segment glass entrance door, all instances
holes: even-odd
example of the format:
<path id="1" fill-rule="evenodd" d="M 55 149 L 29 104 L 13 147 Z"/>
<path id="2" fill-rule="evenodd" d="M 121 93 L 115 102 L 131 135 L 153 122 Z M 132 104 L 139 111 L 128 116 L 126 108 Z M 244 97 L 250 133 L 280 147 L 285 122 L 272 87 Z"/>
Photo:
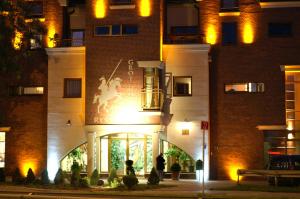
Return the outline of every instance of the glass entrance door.
<path id="1" fill-rule="evenodd" d="M 132 159 L 134 163 L 133 166 L 135 170 L 136 174 L 141 175 L 142 175 L 146 172 L 144 172 L 145 164 L 146 160 L 145 162 L 144 148 L 145 150 L 144 139 L 130 139 L 129 142 L 129 158 L 131 161 Z"/>
<path id="2" fill-rule="evenodd" d="M 152 165 L 152 137 L 147 135 L 141 134 L 137 134 L 123 133 L 121 134 L 114 134 L 102 137 L 101 138 L 101 148 L 100 146 L 101 151 L 100 156 L 101 172 L 110 172 L 112 168 L 117 170 L 117 174 L 122 175 L 126 174 L 126 168 L 125 161 L 129 159 L 134 162 L 133 166 L 137 175 L 143 175 L 146 173 L 151 171 Z"/>

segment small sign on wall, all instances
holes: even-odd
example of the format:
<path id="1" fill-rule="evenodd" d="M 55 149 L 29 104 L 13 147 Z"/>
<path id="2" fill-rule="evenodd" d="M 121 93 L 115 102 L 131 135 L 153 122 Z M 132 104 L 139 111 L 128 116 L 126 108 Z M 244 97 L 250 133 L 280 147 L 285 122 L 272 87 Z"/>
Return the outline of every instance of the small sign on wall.
<path id="1" fill-rule="evenodd" d="M 182 129 L 182 135 L 189 135 L 189 129 Z"/>

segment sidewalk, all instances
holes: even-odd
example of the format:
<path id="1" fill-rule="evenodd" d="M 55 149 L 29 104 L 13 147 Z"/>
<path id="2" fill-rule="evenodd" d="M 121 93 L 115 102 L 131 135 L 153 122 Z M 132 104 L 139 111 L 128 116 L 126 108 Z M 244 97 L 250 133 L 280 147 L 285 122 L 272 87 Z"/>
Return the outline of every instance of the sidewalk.
<path id="1" fill-rule="evenodd" d="M 85 197 L 106 196 L 132 196 L 141 197 L 172 198 L 197 198 L 201 192 L 201 183 L 197 182 L 194 180 L 182 180 L 178 181 L 166 180 L 160 183 L 163 185 L 169 185 L 169 187 L 164 187 L 157 189 L 138 191 L 114 191 L 97 188 L 93 189 L 68 190 L 64 189 L 52 189 L 34 188 L 22 186 L 0 185 L 0 194 L 11 193 L 26 194 L 32 193 L 34 194 L 68 196 L 73 196 L 81 198 Z M 209 198 L 253 198 L 257 199 L 270 198 L 275 199 L 279 198 L 284 199 L 300 199 L 300 193 L 273 193 L 269 192 L 247 191 L 221 191 L 209 190 L 215 188 L 224 188 L 229 187 L 235 185 L 235 182 L 229 181 L 210 181 L 205 186 L 206 190 L 205 192 Z M 243 182 L 243 184 L 262 184 L 266 182 L 262 181 L 256 182 L 251 181 L 249 182 Z M 140 182 L 142 184 L 146 183 L 146 181 L 142 179 Z"/>

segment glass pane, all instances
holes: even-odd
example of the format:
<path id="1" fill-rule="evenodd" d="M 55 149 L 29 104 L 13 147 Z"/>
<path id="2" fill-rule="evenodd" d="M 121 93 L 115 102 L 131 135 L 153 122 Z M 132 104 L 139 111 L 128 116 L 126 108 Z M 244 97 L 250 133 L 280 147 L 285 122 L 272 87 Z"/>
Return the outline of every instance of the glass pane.
<path id="1" fill-rule="evenodd" d="M 150 173 L 153 166 L 152 157 L 153 156 L 152 151 L 152 139 L 153 138 L 149 137 L 147 139 L 147 172 L 149 172 Z"/>
<path id="2" fill-rule="evenodd" d="M 125 167 L 126 155 L 126 140 L 122 140 L 112 139 L 111 142 L 111 155 L 110 153 L 111 161 L 110 168 L 112 168 L 116 169 L 118 174 L 124 174 Z"/>
<path id="3" fill-rule="evenodd" d="M 83 144 L 70 152 L 61 162 L 61 166 L 62 170 L 67 171 L 71 171 L 71 167 L 74 161 L 78 162 L 81 167 L 83 172 L 87 171 L 87 144 Z"/>
<path id="4" fill-rule="evenodd" d="M 137 175 L 143 175 L 144 173 L 144 140 L 129 140 L 129 158 L 131 161 L 132 159 L 134 163 L 133 166 Z"/>
<path id="5" fill-rule="evenodd" d="M 101 158 L 100 162 L 101 166 L 101 171 L 104 172 L 108 172 L 108 139 L 106 138 L 102 138 L 101 141 Z"/>
<path id="6" fill-rule="evenodd" d="M 108 26 L 99 26 L 95 28 L 95 35 L 109 35 L 110 33 L 110 27 Z"/>
<path id="7" fill-rule="evenodd" d="M 173 84 L 174 88 L 173 89 L 173 95 L 176 96 L 191 96 L 192 94 L 192 78 L 190 77 L 174 77 Z"/>
<path id="8" fill-rule="evenodd" d="M 5 134 L 4 132 L 0 132 L 0 168 L 3 168 L 5 165 Z"/>

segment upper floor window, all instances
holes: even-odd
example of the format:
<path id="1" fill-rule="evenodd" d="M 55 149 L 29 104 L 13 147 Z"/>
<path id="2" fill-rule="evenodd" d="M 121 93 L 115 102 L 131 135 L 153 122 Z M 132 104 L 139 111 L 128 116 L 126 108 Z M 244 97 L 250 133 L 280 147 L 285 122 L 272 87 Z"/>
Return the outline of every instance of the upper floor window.
<path id="1" fill-rule="evenodd" d="M 5 166 L 5 132 L 0 132 L 0 168 L 4 168 Z"/>
<path id="2" fill-rule="evenodd" d="M 251 92 L 249 93 L 256 92 L 264 92 L 265 90 L 264 83 L 233 83 L 231 84 L 225 84 L 225 92 L 227 93 L 244 92 Z"/>
<path id="3" fill-rule="evenodd" d="M 237 42 L 237 23 L 235 22 L 223 22 L 222 25 L 222 44 L 225 45 L 229 45 L 236 44 Z"/>
<path id="4" fill-rule="evenodd" d="M 132 2 L 132 0 L 111 0 L 111 4 L 115 5 L 119 5 L 122 4 L 120 5 L 125 4 L 131 4 Z"/>
<path id="5" fill-rule="evenodd" d="M 64 81 L 64 97 L 67 98 L 81 98 L 81 82 L 82 82 L 81 78 L 65 78 Z"/>
<path id="6" fill-rule="evenodd" d="M 221 8 L 222 12 L 224 9 L 225 11 L 228 10 L 234 10 L 238 9 L 238 0 L 221 0 Z"/>
<path id="7" fill-rule="evenodd" d="M 174 76 L 173 79 L 173 96 L 192 96 L 192 77 L 190 76 Z"/>
<path id="8" fill-rule="evenodd" d="M 127 35 L 131 35 L 138 34 L 138 26 L 134 24 L 126 24 L 120 25 L 122 24 L 115 24 L 117 25 L 112 25 L 96 26 L 95 29 L 95 35 L 98 36 L 114 36 Z"/>
<path id="9" fill-rule="evenodd" d="M 292 35 L 292 24 L 290 23 L 269 23 L 268 26 L 268 33 L 269 37 L 291 37 Z"/>
<path id="10" fill-rule="evenodd" d="M 80 29 L 76 30 L 73 29 L 72 32 L 72 46 L 83 46 L 84 44 L 84 35 L 85 31 Z"/>
<path id="11" fill-rule="evenodd" d="M 44 87 L 40 86 L 35 87 L 35 86 L 26 87 L 18 86 L 10 86 L 9 89 L 9 94 L 10 96 L 14 96 L 31 95 L 43 95 L 44 93 Z"/>
<path id="12" fill-rule="evenodd" d="M 34 0 L 36 1 L 28 1 L 26 2 L 28 6 L 28 9 L 29 13 L 27 17 L 32 18 L 36 18 L 43 17 L 43 1 L 39 0 Z"/>

